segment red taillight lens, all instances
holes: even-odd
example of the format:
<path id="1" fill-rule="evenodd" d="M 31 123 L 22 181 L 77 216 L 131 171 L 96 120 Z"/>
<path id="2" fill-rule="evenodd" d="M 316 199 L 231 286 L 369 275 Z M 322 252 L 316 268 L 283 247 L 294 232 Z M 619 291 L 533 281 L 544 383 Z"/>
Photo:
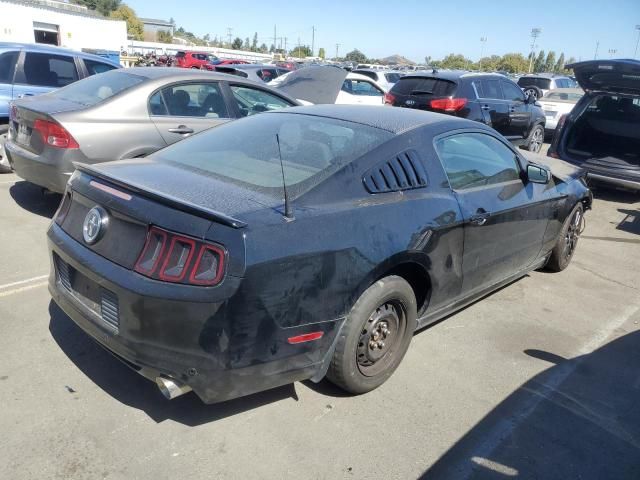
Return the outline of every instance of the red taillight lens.
<path id="1" fill-rule="evenodd" d="M 68 131 L 58 124 L 47 120 L 37 119 L 34 123 L 33 129 L 41 134 L 43 140 L 46 144 L 57 148 L 70 149 L 75 149 L 80 148 L 78 144 Z"/>
<path id="2" fill-rule="evenodd" d="M 134 268 L 136 272 L 151 278 L 167 282 L 209 286 L 216 285 L 221 282 L 224 274 L 225 250 L 220 246 L 202 242 L 154 227 L 151 227 L 148 233 L 146 242 Z"/>
<path id="3" fill-rule="evenodd" d="M 449 112 L 458 111 L 465 107 L 467 103 L 467 98 L 444 98 L 442 99 L 435 99 L 430 101 L 430 108 L 438 110 L 443 110 Z"/>
<path id="4" fill-rule="evenodd" d="M 396 98 L 394 95 L 388 92 L 384 94 L 384 104 L 387 105 L 394 105 Z"/>

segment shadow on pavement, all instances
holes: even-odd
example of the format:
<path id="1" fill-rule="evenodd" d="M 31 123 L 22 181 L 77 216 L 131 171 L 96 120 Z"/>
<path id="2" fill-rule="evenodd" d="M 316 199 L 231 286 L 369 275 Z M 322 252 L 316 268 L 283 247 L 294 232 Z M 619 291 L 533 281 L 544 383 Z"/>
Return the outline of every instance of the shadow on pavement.
<path id="1" fill-rule="evenodd" d="M 42 188 L 38 186 L 25 181 L 20 181 L 11 186 L 9 190 L 11 196 L 18 205 L 24 209 L 32 213 L 49 218 L 53 217 L 60 203 L 62 196 L 55 193 L 43 193 Z"/>
<path id="2" fill-rule="evenodd" d="M 550 352 L 526 349 L 525 354 L 555 365 L 525 383 L 486 416 L 423 474 L 423 479 L 504 479 L 508 478 L 556 480 L 577 479 L 640 479 L 640 331 L 635 331 L 613 341 L 589 354 L 566 360 Z"/>
<path id="3" fill-rule="evenodd" d="M 590 181 L 589 186 L 593 193 L 595 198 L 599 200 L 628 204 L 640 203 L 640 192 L 636 192 L 629 190 L 619 189 L 609 186 L 605 186 Z"/>
<path id="4" fill-rule="evenodd" d="M 621 230 L 626 232 L 640 235 L 640 210 L 636 210 L 618 209 L 618 212 L 627 215 L 619 224 L 615 229 Z"/>
<path id="5" fill-rule="evenodd" d="M 206 405 L 193 393 L 189 393 L 170 401 L 164 398 L 154 383 L 144 378 L 126 366 L 99 345 L 85 333 L 52 301 L 49 306 L 50 320 L 49 329 L 54 339 L 65 354 L 88 378 L 104 391 L 121 403 L 143 411 L 157 423 L 169 419 L 191 427 L 215 421 L 275 402 L 289 398 L 298 399 L 293 384 L 233 400 L 212 405 Z"/>

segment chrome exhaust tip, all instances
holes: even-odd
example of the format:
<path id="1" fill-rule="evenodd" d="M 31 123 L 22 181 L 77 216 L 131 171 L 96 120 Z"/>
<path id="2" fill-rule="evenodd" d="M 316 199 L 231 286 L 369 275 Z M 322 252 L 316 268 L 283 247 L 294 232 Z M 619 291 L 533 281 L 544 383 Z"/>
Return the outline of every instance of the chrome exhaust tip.
<path id="1" fill-rule="evenodd" d="M 185 384 L 181 384 L 174 380 L 170 378 L 158 376 L 155 380 L 158 387 L 163 395 L 169 400 L 171 400 L 191 391 L 193 391 L 191 387 Z"/>

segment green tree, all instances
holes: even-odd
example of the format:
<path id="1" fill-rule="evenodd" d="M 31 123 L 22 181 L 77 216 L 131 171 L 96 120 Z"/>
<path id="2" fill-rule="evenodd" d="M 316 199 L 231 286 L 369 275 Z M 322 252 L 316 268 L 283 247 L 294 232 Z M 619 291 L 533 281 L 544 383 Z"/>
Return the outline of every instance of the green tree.
<path id="1" fill-rule="evenodd" d="M 520 53 L 508 53 L 503 55 L 498 64 L 497 70 L 501 70 L 505 71 L 509 73 L 522 73 L 528 71 L 529 64 L 529 60 Z"/>
<path id="2" fill-rule="evenodd" d="M 143 24 L 136 15 L 134 10 L 125 5 L 120 5 L 115 11 L 111 12 L 110 17 L 116 19 L 125 21 L 127 25 L 127 31 L 128 35 L 131 35 L 134 40 L 143 40 Z"/>
<path id="3" fill-rule="evenodd" d="M 231 45 L 231 48 L 235 50 L 241 50 L 243 45 L 243 42 L 241 38 L 240 37 L 236 37 L 233 41 Z"/>
<path id="4" fill-rule="evenodd" d="M 454 54 L 452 53 L 448 55 L 441 61 L 440 68 L 452 69 L 461 70 L 468 69 L 473 62 L 460 54 Z"/>
<path id="5" fill-rule="evenodd" d="M 258 51 L 258 36 L 257 32 L 255 32 L 253 38 L 252 44 L 251 47 L 251 51 L 255 51 L 254 52 Z"/>
<path id="6" fill-rule="evenodd" d="M 564 71 L 566 74 L 570 74 L 574 71 L 571 69 L 566 68 L 566 65 L 570 65 L 576 62 L 575 58 L 574 57 L 570 57 L 566 63 L 565 66 Z"/>
<path id="7" fill-rule="evenodd" d="M 244 43 L 242 47 L 242 49 L 246 51 L 250 51 L 251 50 L 251 46 L 249 37 L 246 37 Z"/>
<path id="8" fill-rule="evenodd" d="M 366 63 L 367 59 L 366 55 L 360 51 L 357 48 L 352 51 L 346 54 L 345 57 L 346 60 L 349 61 L 356 63 Z"/>
<path id="9" fill-rule="evenodd" d="M 318 55 L 319 58 L 325 59 L 326 53 L 324 48 L 319 48 Z"/>
<path id="10" fill-rule="evenodd" d="M 267 53 L 269 51 L 267 45 L 264 43 L 262 43 L 259 48 L 259 52 L 262 53 Z"/>
<path id="11" fill-rule="evenodd" d="M 80 5 L 85 6 L 90 10 L 94 10 L 100 13 L 105 16 L 109 16 L 114 11 L 121 5 L 121 0 L 73 0 L 73 3 Z"/>
<path id="12" fill-rule="evenodd" d="M 484 71 L 495 71 L 499 69 L 498 66 L 501 60 L 501 57 L 497 55 L 492 55 L 490 56 L 481 58 L 478 63 L 478 69 Z"/>
<path id="13" fill-rule="evenodd" d="M 158 42 L 165 43 L 172 43 L 173 41 L 173 37 L 169 31 L 163 30 L 159 30 L 156 35 L 156 39 Z"/>
<path id="14" fill-rule="evenodd" d="M 559 73 L 563 72 L 565 64 L 565 60 L 564 53 L 561 53 L 560 56 L 553 69 L 554 72 Z"/>
<path id="15" fill-rule="evenodd" d="M 540 50 L 540 51 L 534 62 L 533 68 L 533 72 L 538 72 L 538 73 L 543 71 L 545 67 L 545 61 L 546 59 L 544 50 Z"/>
<path id="16" fill-rule="evenodd" d="M 553 72 L 556 63 L 556 59 L 555 52 L 553 51 L 549 51 L 546 58 L 544 70 L 546 72 Z"/>
<path id="17" fill-rule="evenodd" d="M 432 61 L 432 57 L 430 56 L 426 56 L 424 57 L 425 59 L 425 63 L 426 65 L 430 65 Z"/>
<path id="18" fill-rule="evenodd" d="M 303 46 L 298 46 L 292 50 L 291 49 L 290 55 L 294 57 L 301 58 L 308 57 L 306 56 L 311 56 L 312 54 L 310 47 L 305 45 L 301 45 Z"/>

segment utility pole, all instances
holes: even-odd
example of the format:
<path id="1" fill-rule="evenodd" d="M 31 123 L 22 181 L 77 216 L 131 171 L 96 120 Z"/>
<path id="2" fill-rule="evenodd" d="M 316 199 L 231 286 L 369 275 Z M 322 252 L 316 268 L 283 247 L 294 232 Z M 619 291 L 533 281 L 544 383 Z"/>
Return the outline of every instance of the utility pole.
<path id="1" fill-rule="evenodd" d="M 287 49 L 288 38 L 284 36 L 284 45 L 285 55 L 287 51 Z"/>
<path id="2" fill-rule="evenodd" d="M 338 52 L 339 54 L 339 49 L 340 45 L 341 44 L 337 43 L 336 44 L 335 59 L 337 60 L 339 57 Z"/>
<path id="3" fill-rule="evenodd" d="M 231 48 L 232 40 L 232 30 L 234 30 L 230 27 L 227 28 L 228 44 L 228 48 Z"/>
<path id="4" fill-rule="evenodd" d="M 483 56 L 484 49 L 484 45 L 485 45 L 487 41 L 487 37 L 482 37 L 480 38 L 481 46 L 481 51 L 479 65 L 480 71 L 482 71 L 482 64 L 481 64 Z"/>
<path id="5" fill-rule="evenodd" d="M 638 49 L 640 44 L 640 24 L 639 24 L 635 26 L 635 29 L 638 30 L 638 39 L 636 43 L 634 54 L 634 58 L 637 58 Z"/>
<path id="6" fill-rule="evenodd" d="M 273 44 L 275 50 L 277 47 L 277 31 L 275 23 L 274 25 L 274 29 Z"/>
<path id="7" fill-rule="evenodd" d="M 300 60 L 301 56 L 301 48 L 300 37 L 298 37 L 298 57 Z"/>
<path id="8" fill-rule="evenodd" d="M 315 46 L 315 26 L 312 26 L 312 43 L 311 54 L 312 58 L 314 56 Z"/>
<path id="9" fill-rule="evenodd" d="M 610 58 L 614 58 L 612 57 L 617 53 L 617 49 L 609 49 L 608 52 L 610 54 Z"/>
<path id="10" fill-rule="evenodd" d="M 532 69 L 533 63 L 533 58 L 535 54 L 536 41 L 537 37 L 539 37 L 542 31 L 542 29 L 536 27 L 531 30 L 531 35 L 532 39 L 531 50 L 529 68 L 529 72 L 530 74 Z"/>
<path id="11" fill-rule="evenodd" d="M 596 47 L 594 55 L 594 60 L 598 59 L 597 58 L 599 47 L 600 42 L 598 41 L 596 41 Z"/>

